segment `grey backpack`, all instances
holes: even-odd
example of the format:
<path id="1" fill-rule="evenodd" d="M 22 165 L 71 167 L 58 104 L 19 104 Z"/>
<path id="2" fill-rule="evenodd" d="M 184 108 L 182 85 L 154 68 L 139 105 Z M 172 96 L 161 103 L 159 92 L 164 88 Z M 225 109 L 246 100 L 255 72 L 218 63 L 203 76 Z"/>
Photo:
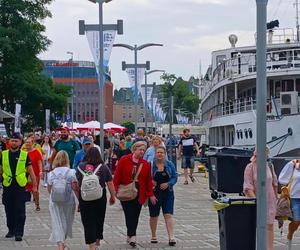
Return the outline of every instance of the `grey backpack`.
<path id="1" fill-rule="evenodd" d="M 83 177 L 81 185 L 81 198 L 85 201 L 91 201 L 96 200 L 101 198 L 103 194 L 103 189 L 100 184 L 99 182 L 99 178 L 96 174 L 102 165 L 101 163 L 92 173 L 87 173 L 83 171 L 80 167 L 78 168 L 79 172 L 83 175 Z"/>
<path id="2" fill-rule="evenodd" d="M 66 202 L 70 200 L 71 192 L 72 191 L 68 183 L 67 179 L 70 169 L 68 169 L 64 175 L 62 174 L 58 174 L 56 175 L 53 170 L 52 174 L 54 177 L 51 192 L 51 200 L 54 202 Z"/>

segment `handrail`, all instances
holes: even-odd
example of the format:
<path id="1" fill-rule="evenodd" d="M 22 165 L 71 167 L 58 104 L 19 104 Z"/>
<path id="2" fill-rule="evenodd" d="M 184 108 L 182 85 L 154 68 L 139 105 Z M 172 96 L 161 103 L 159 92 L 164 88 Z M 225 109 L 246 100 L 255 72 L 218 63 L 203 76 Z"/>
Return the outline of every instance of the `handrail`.
<path id="1" fill-rule="evenodd" d="M 246 55 L 240 54 L 233 58 L 225 60 L 221 63 L 213 70 L 212 77 L 211 81 L 203 81 L 204 85 L 205 97 L 211 89 L 221 81 L 225 80 L 252 74 L 256 73 L 256 54 L 250 54 Z M 288 69 L 300 69 L 300 48 L 298 49 L 291 49 L 271 51 L 267 51 L 267 71 L 270 72 L 286 71 Z"/>
<path id="2" fill-rule="evenodd" d="M 202 120 L 205 121 L 210 120 L 213 118 L 222 117 L 228 115 L 256 110 L 256 100 L 254 96 L 249 96 L 251 97 L 240 98 L 219 104 L 213 106 L 206 110 L 202 110 Z M 280 116 L 276 115 L 277 114 L 273 115 L 272 116 L 273 112 L 272 110 L 274 105 L 272 102 L 278 98 L 275 98 L 271 99 L 267 99 L 267 110 L 269 115 L 267 119 L 271 119 L 275 117 L 276 119 L 280 119 Z M 298 111 L 300 108 L 300 102 L 298 105 Z"/>

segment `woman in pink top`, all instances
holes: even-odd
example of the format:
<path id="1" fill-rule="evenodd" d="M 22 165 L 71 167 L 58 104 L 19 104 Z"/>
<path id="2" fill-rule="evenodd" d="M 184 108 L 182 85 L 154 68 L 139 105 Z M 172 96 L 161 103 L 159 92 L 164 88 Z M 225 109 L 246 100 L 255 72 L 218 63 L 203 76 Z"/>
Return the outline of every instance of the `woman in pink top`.
<path id="1" fill-rule="evenodd" d="M 267 162 L 266 170 L 267 170 L 266 190 L 267 194 L 267 215 L 268 245 L 267 250 L 273 250 L 273 242 L 274 238 L 273 225 L 275 219 L 276 211 L 277 192 L 278 184 L 277 177 L 275 173 L 273 163 Z M 244 192 L 247 197 L 256 198 L 257 171 L 256 154 L 256 150 L 255 150 L 250 160 L 251 161 L 247 166 L 244 173 L 244 181 L 243 188 Z M 267 147 L 266 153 L 268 157 L 269 154 L 269 149 Z"/>

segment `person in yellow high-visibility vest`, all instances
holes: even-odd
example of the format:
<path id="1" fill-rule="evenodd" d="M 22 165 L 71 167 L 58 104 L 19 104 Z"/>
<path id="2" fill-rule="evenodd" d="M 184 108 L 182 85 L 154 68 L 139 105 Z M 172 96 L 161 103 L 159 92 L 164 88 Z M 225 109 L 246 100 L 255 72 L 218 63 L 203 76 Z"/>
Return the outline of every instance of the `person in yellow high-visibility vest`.
<path id="1" fill-rule="evenodd" d="M 28 182 L 28 175 L 30 175 L 31 181 L 33 185 L 33 192 L 37 191 L 36 181 L 34 173 L 28 156 L 26 152 L 20 149 L 22 141 L 22 135 L 19 133 L 14 133 L 9 141 L 10 149 L 3 151 L 0 160 L 0 177 L 2 182 L 3 188 L 3 192 L 2 201 L 5 208 L 6 217 L 8 232 L 5 237 L 7 238 L 11 238 L 15 237 L 15 241 L 21 241 L 24 233 L 24 228 L 26 216 L 26 209 L 25 205 L 27 198 L 26 190 L 26 186 Z"/>

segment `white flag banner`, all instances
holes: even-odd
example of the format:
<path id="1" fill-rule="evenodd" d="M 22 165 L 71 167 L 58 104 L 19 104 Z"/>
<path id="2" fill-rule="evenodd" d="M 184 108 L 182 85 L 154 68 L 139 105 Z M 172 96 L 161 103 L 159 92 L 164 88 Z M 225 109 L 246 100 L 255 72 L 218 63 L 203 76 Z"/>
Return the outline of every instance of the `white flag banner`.
<path id="1" fill-rule="evenodd" d="M 153 98 L 153 109 L 154 115 L 156 113 L 156 109 L 157 103 L 158 98 Z"/>
<path id="2" fill-rule="evenodd" d="M 145 87 L 141 87 L 140 91 L 141 93 L 143 103 L 145 103 Z"/>
<path id="3" fill-rule="evenodd" d="M 147 105 L 149 109 L 151 109 L 152 101 L 151 97 L 152 95 L 153 87 L 151 87 L 147 86 Z M 141 94 L 142 98 L 144 104 L 145 102 L 145 86 L 142 86 L 140 92 L 141 90 Z"/>
<path id="4" fill-rule="evenodd" d="M 144 80 L 145 68 L 138 68 L 137 71 L 137 86 L 138 92 L 141 92 L 143 100 L 144 103 L 144 100 L 145 96 L 141 88 L 142 85 Z M 132 89 L 132 90 L 134 94 L 135 88 L 135 69 L 133 68 L 127 68 L 126 71 L 128 75 L 129 80 L 129 84 Z"/>
<path id="5" fill-rule="evenodd" d="M 128 68 L 127 67 L 126 72 L 128 76 L 129 81 L 129 85 L 132 89 L 134 92 L 135 84 L 135 69 L 133 68 Z"/>
<path id="6" fill-rule="evenodd" d="M 100 59 L 99 38 L 99 31 L 86 31 L 86 34 L 89 45 L 96 67 L 97 72 L 99 75 L 99 63 Z M 108 67 L 109 61 L 111 54 L 112 49 L 115 38 L 116 32 L 115 30 L 108 30 L 103 32 L 103 51 L 104 49 L 103 59 L 104 67 Z"/>
<path id="7" fill-rule="evenodd" d="M 45 130 L 47 134 L 50 134 L 50 109 L 46 109 L 45 112 Z"/>
<path id="8" fill-rule="evenodd" d="M 21 130 L 21 106 L 20 104 L 16 104 L 15 107 L 15 117 L 14 132 L 19 132 L 20 134 Z"/>
<path id="9" fill-rule="evenodd" d="M 163 113 L 163 121 L 165 121 L 166 117 L 166 113 Z"/>
<path id="10" fill-rule="evenodd" d="M 138 68 L 137 71 L 137 83 L 138 89 L 141 93 L 141 87 L 144 82 L 145 76 L 145 68 Z"/>

